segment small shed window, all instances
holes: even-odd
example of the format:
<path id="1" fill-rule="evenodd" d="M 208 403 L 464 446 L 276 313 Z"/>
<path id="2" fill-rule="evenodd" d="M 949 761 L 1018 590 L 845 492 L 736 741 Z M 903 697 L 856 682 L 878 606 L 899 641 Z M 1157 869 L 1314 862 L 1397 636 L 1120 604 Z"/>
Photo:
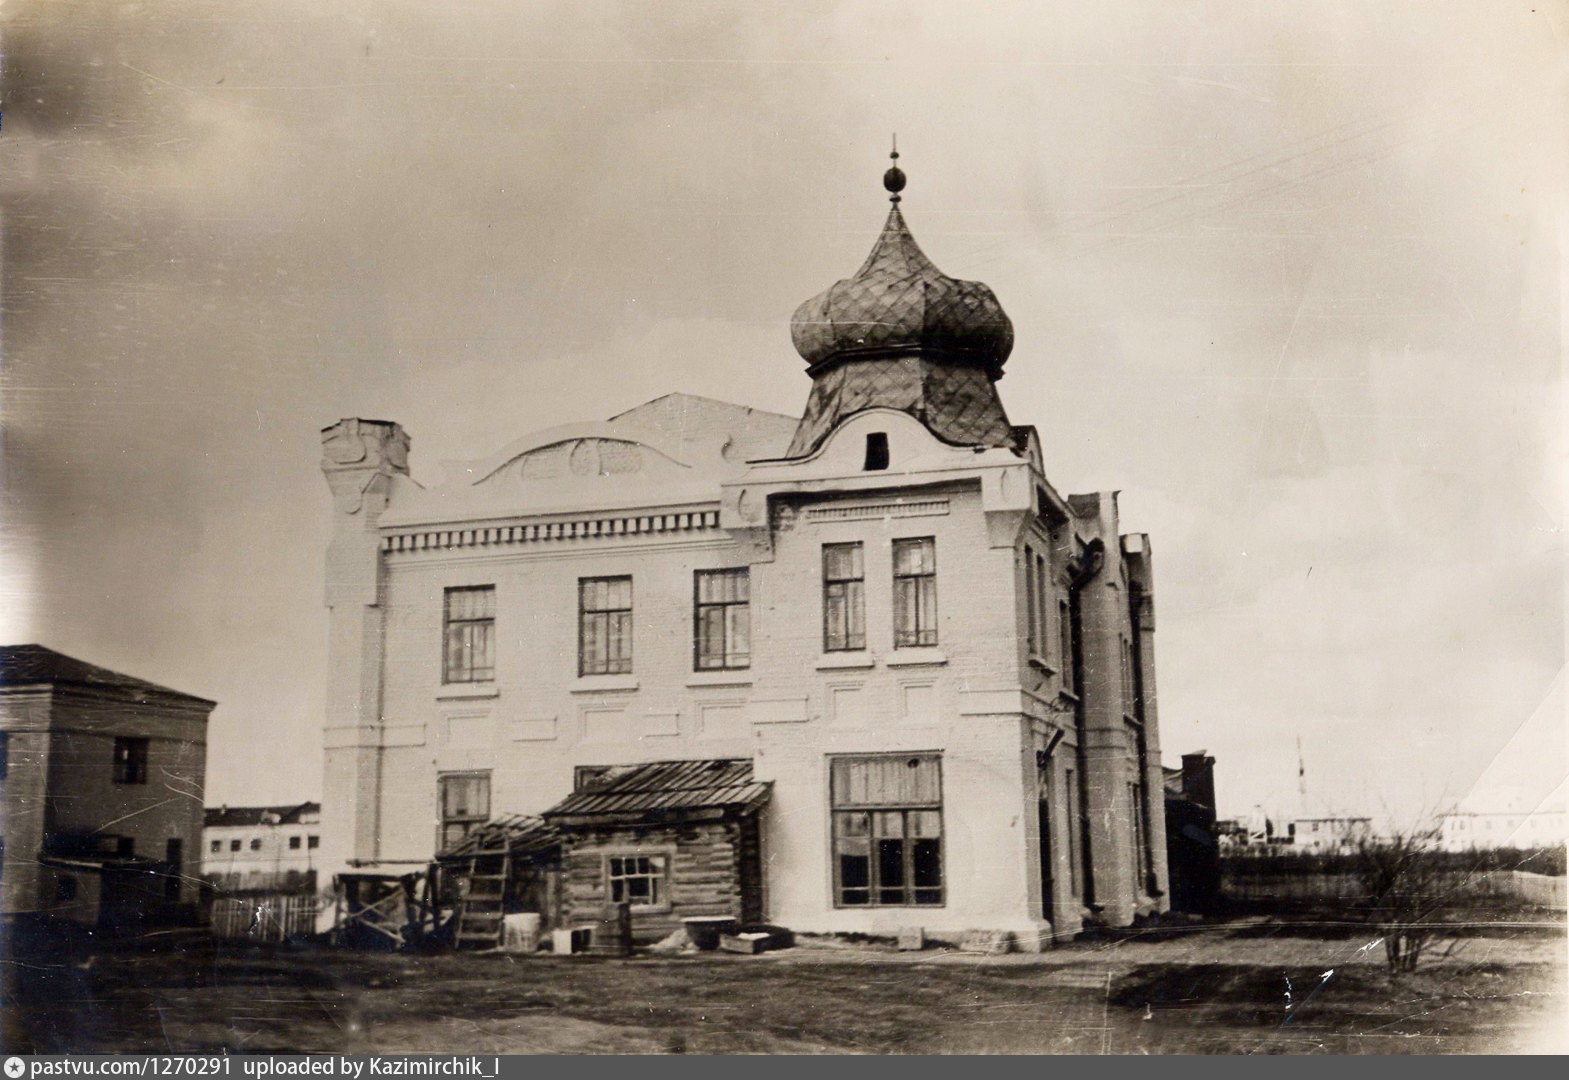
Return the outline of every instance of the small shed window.
<path id="1" fill-rule="evenodd" d="M 607 891 L 612 903 L 628 902 L 635 908 L 653 908 L 665 905 L 668 858 L 661 854 L 608 855 L 606 862 Z"/>

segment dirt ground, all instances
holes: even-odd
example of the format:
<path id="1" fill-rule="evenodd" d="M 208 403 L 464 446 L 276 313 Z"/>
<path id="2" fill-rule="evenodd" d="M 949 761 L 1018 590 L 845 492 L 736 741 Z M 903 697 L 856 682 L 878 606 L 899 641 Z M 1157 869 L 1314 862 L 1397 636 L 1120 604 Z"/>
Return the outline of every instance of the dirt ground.
<path id="1" fill-rule="evenodd" d="M 108 1052 L 843 1053 L 1367 1053 L 1562 1052 L 1568 1048 L 1564 937 L 1548 931 L 1444 942 L 1416 974 L 1391 979 L 1382 963 L 1382 949 L 1366 939 L 1289 936 L 1255 922 L 1207 928 L 1169 939 L 1061 946 L 1041 955 L 978 956 L 945 949 L 901 954 L 884 945 L 805 939 L 796 948 L 755 957 L 707 954 L 608 959 L 493 954 L 429 955 L 354 953 L 313 948 L 233 948 L 190 936 L 153 953 L 60 951 L 7 958 L 0 1013 L 7 1052 Z"/>

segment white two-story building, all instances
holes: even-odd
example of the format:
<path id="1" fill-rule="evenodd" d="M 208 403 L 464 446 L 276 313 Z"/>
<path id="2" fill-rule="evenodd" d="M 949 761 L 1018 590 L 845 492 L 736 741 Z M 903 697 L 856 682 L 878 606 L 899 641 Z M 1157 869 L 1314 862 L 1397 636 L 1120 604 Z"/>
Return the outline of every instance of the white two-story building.
<path id="1" fill-rule="evenodd" d="M 996 389 L 1013 346 L 1012 325 L 988 287 L 944 276 L 918 248 L 897 205 L 902 172 L 885 177 L 895 204 L 863 267 L 799 308 L 791 331 L 812 383 L 802 418 L 674 394 L 613 417 L 533 432 L 425 490 L 407 475 L 408 437 L 396 423 L 348 418 L 323 431 L 323 468 L 337 508 L 326 573 L 331 642 L 322 853 L 324 867 L 400 868 L 427 859 L 499 813 L 541 814 L 562 829 L 566 904 L 587 919 L 609 902 L 630 901 L 639 937 L 658 935 L 687 915 L 730 914 L 810 931 L 885 933 L 915 925 L 938 937 L 978 929 L 1009 932 L 1023 948 L 1075 933 L 1089 918 L 1120 926 L 1168 906 L 1155 671 L 1152 560 L 1146 537 L 1120 534 L 1115 493 L 1064 495 L 1047 477 L 1035 429 L 1012 424 Z"/>

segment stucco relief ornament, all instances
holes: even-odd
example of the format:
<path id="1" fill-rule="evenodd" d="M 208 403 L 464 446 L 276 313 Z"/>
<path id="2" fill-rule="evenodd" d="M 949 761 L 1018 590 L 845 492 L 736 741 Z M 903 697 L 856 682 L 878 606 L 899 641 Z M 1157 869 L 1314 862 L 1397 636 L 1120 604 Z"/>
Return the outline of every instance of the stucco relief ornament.
<path id="1" fill-rule="evenodd" d="M 340 423 L 324 435 L 322 468 L 333 494 L 335 507 L 339 512 L 352 515 L 360 511 L 366 494 L 379 483 L 384 487 L 393 473 L 407 474 L 408 439 L 395 425 L 365 424 L 357 418 Z"/>
<path id="2" fill-rule="evenodd" d="M 779 504 L 774 507 L 772 517 L 772 527 L 774 532 L 782 534 L 792 531 L 796 525 L 799 517 L 799 511 L 793 506 L 785 504 Z"/>

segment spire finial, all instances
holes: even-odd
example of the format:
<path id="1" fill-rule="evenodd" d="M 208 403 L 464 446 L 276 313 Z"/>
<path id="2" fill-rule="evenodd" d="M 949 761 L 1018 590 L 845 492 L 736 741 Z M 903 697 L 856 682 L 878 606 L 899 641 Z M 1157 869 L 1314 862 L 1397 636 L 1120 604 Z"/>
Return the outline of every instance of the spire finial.
<path id="1" fill-rule="evenodd" d="M 890 158 L 893 163 L 885 173 L 883 179 L 883 184 L 886 190 L 890 192 L 890 202 L 896 205 L 901 201 L 900 193 L 906 185 L 906 175 L 899 169 L 897 162 L 900 155 L 897 150 L 897 137 L 894 133 Z"/>

